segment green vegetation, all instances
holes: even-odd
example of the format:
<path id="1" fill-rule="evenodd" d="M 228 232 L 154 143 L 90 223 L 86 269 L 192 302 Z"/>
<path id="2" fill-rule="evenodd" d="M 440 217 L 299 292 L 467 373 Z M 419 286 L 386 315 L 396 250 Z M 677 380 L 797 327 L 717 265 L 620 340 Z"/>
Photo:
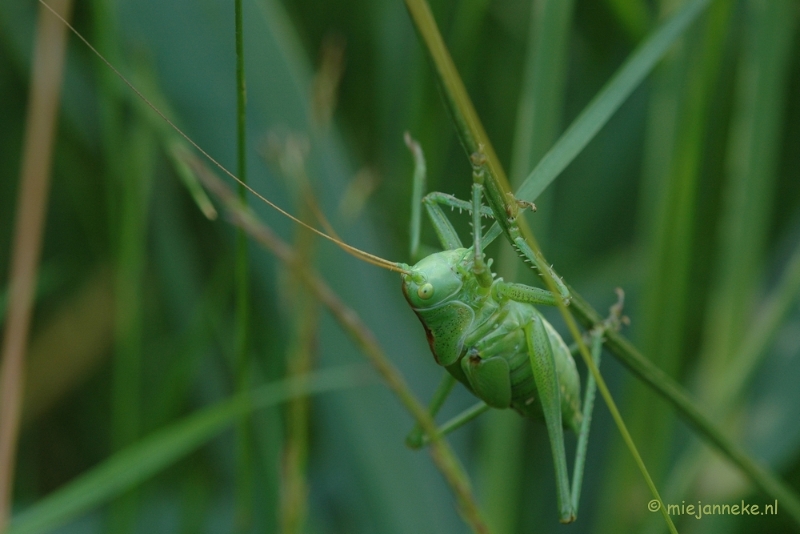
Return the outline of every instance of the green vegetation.
<path id="1" fill-rule="evenodd" d="M 581 298 L 571 306 L 580 324 L 594 321 L 585 300 L 603 315 L 622 286 L 631 323 L 622 333 L 638 350 L 614 338 L 600 369 L 665 504 L 771 504 L 781 494 L 777 516 L 673 517 L 679 532 L 800 532 L 790 509 L 800 490 L 800 334 L 800 10 L 793 0 L 431 2 L 433 14 L 486 133 L 452 110 L 466 109 L 431 62 L 403 1 L 243 1 L 243 55 L 236 52 L 234 3 L 122 1 L 78 3 L 71 18 L 79 31 L 200 146 L 229 169 L 242 168 L 236 140 L 246 140 L 247 180 L 254 190 L 315 225 L 315 199 L 344 241 L 389 260 L 407 262 L 413 161 L 402 139 L 406 129 L 419 141 L 427 157 L 427 188 L 469 199 L 471 168 L 463 147 L 485 135 L 491 142 L 490 164 L 509 170 L 509 182 L 539 208 L 526 218 L 548 261 Z M 70 34 L 30 342 L 15 476 L 11 532 L 463 532 L 485 520 L 492 532 L 667 532 L 662 515 L 648 511 L 649 492 L 603 401 L 596 402 L 577 523 L 558 526 L 553 466 L 545 426 L 505 412 L 491 412 L 432 446 L 431 454 L 407 449 L 403 439 L 416 422 L 428 425 L 416 408 L 431 398 L 442 373 L 430 355 L 422 328 L 401 295 L 398 275 L 358 261 L 332 244 L 311 237 L 252 196 L 248 206 L 323 277 L 335 300 L 304 270 L 250 241 L 245 256 L 228 208 L 213 222 L 180 138 L 76 38 Z M 30 2 L 0 4 L 0 321 L 8 317 L 8 284 L 37 10 Z M 542 286 L 543 281 L 512 256 L 504 242 L 487 250 L 506 279 Z M 681 386 L 707 422 L 698 423 L 674 386 L 636 364 L 639 353 Z M 437 419 L 442 422 L 475 401 L 459 385 Z M 238 117 L 237 58 L 246 65 L 246 122 Z M 541 310 L 569 342 L 571 333 L 557 310 Z M 757 460 L 757 485 L 733 466 L 731 458 L 741 465 Z M 421 249 L 431 251 L 437 239 L 425 221 Z M 251 287 L 246 311 L 239 310 L 242 279 Z M 452 214 L 459 232 L 469 234 L 468 217 Z M 747 454 L 715 452 L 722 440 Z M 568 436 L 567 457 L 572 458 L 576 439 Z M 673 16 L 687 6 L 685 25 Z M 379 373 L 361 370 L 368 358 Z M 401 374 L 381 362 L 384 352 Z"/>

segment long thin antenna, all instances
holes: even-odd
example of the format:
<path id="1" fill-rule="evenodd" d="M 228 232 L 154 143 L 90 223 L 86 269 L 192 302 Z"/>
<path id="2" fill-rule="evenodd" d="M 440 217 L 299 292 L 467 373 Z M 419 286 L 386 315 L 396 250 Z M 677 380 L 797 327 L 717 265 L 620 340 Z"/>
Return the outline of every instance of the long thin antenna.
<path id="1" fill-rule="evenodd" d="M 224 173 L 241 185 L 256 197 L 289 219 L 322 237 L 332 242 L 355 257 L 382 268 L 409 275 L 409 270 L 403 268 L 401 264 L 389 261 L 347 244 L 311 226 L 294 216 L 260 194 L 230 171 L 196 143 L 159 109 L 141 92 L 76 29 L 43 0 L 37 0 L 56 17 L 75 35 L 125 83 L 143 102 L 155 112 L 174 130 L 215 166 Z"/>

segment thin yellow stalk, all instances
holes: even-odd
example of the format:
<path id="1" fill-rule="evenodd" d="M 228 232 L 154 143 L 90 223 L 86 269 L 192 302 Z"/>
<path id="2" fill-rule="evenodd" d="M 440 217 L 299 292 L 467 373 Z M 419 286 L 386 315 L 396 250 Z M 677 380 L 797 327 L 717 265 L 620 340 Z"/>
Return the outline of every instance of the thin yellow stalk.
<path id="1" fill-rule="evenodd" d="M 281 534 L 302 534 L 308 513 L 308 484 L 306 474 L 311 403 L 309 396 L 299 396 L 290 400 L 286 407 L 286 433 L 281 474 L 281 495 L 279 517 Z M 319 304 L 292 269 L 286 269 L 288 284 L 287 298 L 292 318 L 292 337 L 287 356 L 287 378 L 301 377 L 311 373 L 319 323 Z M 298 188 L 300 195 L 300 220 L 309 221 L 319 212 L 312 193 L 304 167 L 304 154 L 297 139 L 289 136 L 279 156 L 279 162 L 287 180 Z M 295 228 L 294 249 L 298 263 L 311 264 L 315 246 L 315 234 L 300 226 Z"/>

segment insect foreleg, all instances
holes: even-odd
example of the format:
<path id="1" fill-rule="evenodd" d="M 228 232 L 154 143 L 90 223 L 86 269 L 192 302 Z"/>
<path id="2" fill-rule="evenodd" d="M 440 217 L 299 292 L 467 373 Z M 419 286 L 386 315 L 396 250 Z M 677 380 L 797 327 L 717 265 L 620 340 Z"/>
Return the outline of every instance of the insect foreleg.
<path id="1" fill-rule="evenodd" d="M 535 314 L 530 324 L 523 326 L 528 348 L 529 357 L 551 445 L 556 476 L 557 498 L 559 513 L 559 520 L 563 523 L 574 522 L 575 514 L 571 496 L 566 457 L 562 419 L 562 410 L 560 390 L 552 347 L 546 330 L 542 318 Z"/>
<path id="2" fill-rule="evenodd" d="M 482 237 L 482 228 L 481 217 L 482 199 L 484 192 L 484 179 L 483 166 L 485 157 L 481 154 L 477 157 L 484 158 L 473 162 L 472 210 L 473 240 L 473 273 L 481 288 L 488 289 L 493 284 L 493 278 L 484 261 Z"/>
<path id="3" fill-rule="evenodd" d="M 449 220 L 439 205 L 433 202 L 426 202 L 430 195 L 423 198 L 423 204 L 436 233 L 443 248 L 447 250 L 452 250 L 464 247 L 454 228 Z"/>
<path id="4" fill-rule="evenodd" d="M 463 248 L 462 242 L 441 207 L 448 206 L 454 209 L 473 211 L 473 204 L 459 199 L 451 195 L 439 192 L 433 192 L 423 196 L 426 179 L 426 166 L 423 152 L 419 144 L 406 132 L 405 141 L 413 155 L 415 163 L 415 169 L 413 177 L 410 235 L 410 253 L 413 260 L 418 260 L 421 229 L 421 206 L 425 207 L 426 212 L 433 225 L 442 247 L 447 250 Z M 482 242 L 484 247 L 488 245 L 503 232 L 495 223 L 483 238 Z M 484 217 L 494 217 L 494 213 L 489 206 L 480 206 L 479 213 Z"/>
<path id="5" fill-rule="evenodd" d="M 541 272 L 547 271 L 553 280 L 560 295 L 567 305 L 571 297 L 569 290 L 561 279 L 549 265 L 545 262 L 543 257 L 539 251 L 534 252 L 522 235 L 517 224 L 515 219 L 509 227 L 510 235 L 515 248 L 525 259 L 529 261 Z"/>
<path id="6" fill-rule="evenodd" d="M 423 197 L 422 202 L 441 242 L 443 247 L 447 249 L 462 248 L 461 242 L 441 206 L 448 206 L 452 208 L 472 212 L 472 203 L 461 200 L 449 194 L 438 192 L 432 192 Z M 482 239 L 483 247 L 487 246 L 503 232 L 497 225 L 493 226 Z M 480 212 L 483 217 L 494 217 L 492 210 L 487 206 L 482 206 Z M 458 242 L 456 246 L 450 245 Z"/>
<path id="7" fill-rule="evenodd" d="M 413 261 L 420 259 L 418 255 L 421 230 L 421 205 L 424 205 L 441 244 L 444 249 L 451 250 L 464 247 L 454 228 L 436 202 L 429 200 L 430 196 L 422 197 L 425 188 L 426 174 L 426 166 L 423 151 L 419 144 L 406 132 L 405 141 L 414 158 L 415 164 L 415 170 L 413 178 L 410 232 L 410 254 Z"/>
<path id="8" fill-rule="evenodd" d="M 486 194 L 486 198 L 497 220 L 486 235 L 505 231 L 512 245 L 521 257 L 541 272 L 547 271 L 555 283 L 557 291 L 567 305 L 571 297 L 569 290 L 552 268 L 546 262 L 544 258 L 538 250 L 534 251 L 522 235 L 517 219 L 522 208 L 529 208 L 534 207 L 532 203 L 517 199 L 510 193 L 506 193 L 507 197 L 503 200 L 499 200 L 500 193 L 493 186 L 494 182 L 488 180 Z M 483 153 L 479 151 L 471 156 L 474 170 L 473 176 L 488 176 L 489 174 Z"/>
<path id="9" fill-rule="evenodd" d="M 471 213 L 473 209 L 473 206 L 471 202 L 463 201 L 452 195 L 440 192 L 430 192 L 421 199 L 423 204 L 432 206 L 441 205 L 448 206 L 455 209 L 465 210 Z M 485 217 L 494 218 L 494 214 L 488 206 L 482 206 L 480 210 L 482 216 Z"/>
<path id="10" fill-rule="evenodd" d="M 425 189 L 426 175 L 426 165 L 423 151 L 420 145 L 412 138 L 408 132 L 405 132 L 404 138 L 405 142 L 412 154 L 414 159 L 415 167 L 413 179 L 411 215 L 410 226 L 410 257 L 416 261 L 419 247 L 421 230 L 421 199 Z"/>
<path id="11" fill-rule="evenodd" d="M 410 232 L 410 254 L 413 261 L 419 260 L 419 253 L 421 226 L 421 206 L 424 205 L 427 213 L 433 224 L 436 233 L 443 248 L 447 250 L 452 250 L 464 247 L 455 230 L 443 212 L 436 203 L 429 200 L 430 195 L 423 197 L 426 179 L 426 166 L 423 152 L 421 146 L 406 132 L 405 141 L 414 158 L 415 168 L 413 178 Z"/>

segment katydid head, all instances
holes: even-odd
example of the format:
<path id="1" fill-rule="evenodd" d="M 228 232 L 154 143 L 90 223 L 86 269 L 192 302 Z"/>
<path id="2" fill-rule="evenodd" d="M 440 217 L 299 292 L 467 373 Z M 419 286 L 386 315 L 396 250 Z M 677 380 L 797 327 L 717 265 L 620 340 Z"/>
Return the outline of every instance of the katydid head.
<path id="1" fill-rule="evenodd" d="M 469 272 L 464 266 L 464 261 L 468 258 L 469 249 L 459 249 L 442 251 L 428 256 L 409 268 L 409 273 L 402 275 L 403 283 L 402 287 L 404 295 L 413 309 L 426 309 L 433 308 L 445 302 L 460 291 Z"/>

